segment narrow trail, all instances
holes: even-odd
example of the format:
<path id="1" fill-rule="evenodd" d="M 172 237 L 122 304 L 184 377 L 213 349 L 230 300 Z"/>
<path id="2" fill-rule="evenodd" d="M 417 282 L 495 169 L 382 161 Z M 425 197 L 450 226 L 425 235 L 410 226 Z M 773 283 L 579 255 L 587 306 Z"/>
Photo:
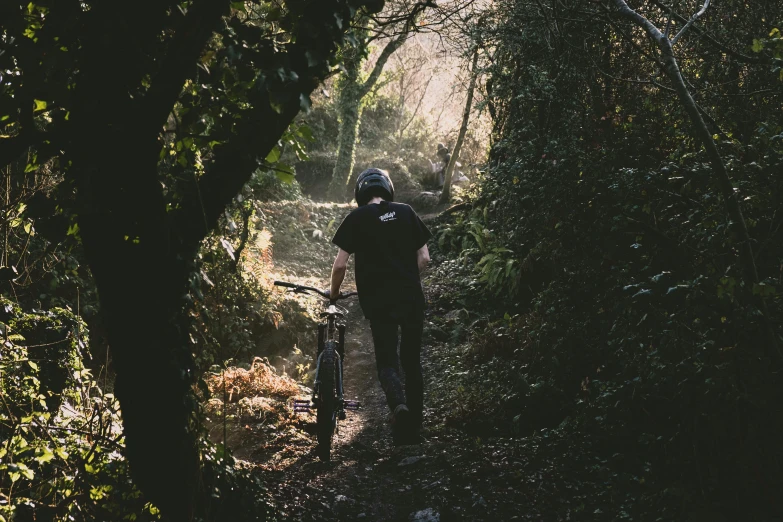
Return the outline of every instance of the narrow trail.
<path id="1" fill-rule="evenodd" d="M 528 477 L 523 471 L 528 462 L 517 441 L 504 438 L 484 440 L 448 426 L 449 413 L 459 406 L 455 397 L 435 397 L 431 393 L 452 369 L 453 347 L 425 336 L 422 357 L 425 379 L 424 444 L 395 447 L 391 443 L 388 408 L 376 374 L 372 340 L 357 300 L 342 303 L 348 309 L 345 372 L 345 396 L 361 400 L 362 408 L 339 423 L 330 463 L 321 463 L 315 456 L 314 415 L 301 414 L 275 432 L 248 433 L 240 447 L 231 447 L 244 464 L 258 469 L 278 507 L 281 520 L 322 521 L 368 520 L 372 521 L 531 520 L 557 520 L 561 518 L 542 518 L 535 505 L 538 495 L 554 488 L 540 472 Z M 319 267 L 302 265 L 300 257 L 285 256 L 274 260 L 276 277 L 318 286 L 327 280 L 330 266 L 323 261 Z"/>
<path id="2" fill-rule="evenodd" d="M 358 304 L 353 303 L 347 307 L 352 312 L 348 324 L 345 369 L 347 396 L 358 398 L 362 403 L 362 409 L 349 414 L 347 419 L 339 424 L 339 430 L 334 442 L 332 463 L 320 463 L 309 452 L 300 460 L 275 471 L 281 480 L 273 494 L 282 508 L 281 516 L 297 520 L 394 520 L 407 519 L 409 514 L 426 508 L 426 492 L 416 480 L 419 468 L 424 466 L 428 457 L 432 460 L 431 449 L 420 446 L 392 447 L 387 423 L 388 411 L 384 397 L 376 378 L 372 343 L 362 319 Z"/>

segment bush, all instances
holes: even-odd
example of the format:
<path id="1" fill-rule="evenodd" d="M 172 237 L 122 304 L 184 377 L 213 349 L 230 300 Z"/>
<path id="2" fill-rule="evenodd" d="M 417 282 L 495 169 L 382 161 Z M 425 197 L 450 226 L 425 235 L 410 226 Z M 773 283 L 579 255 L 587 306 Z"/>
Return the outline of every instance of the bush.
<path id="1" fill-rule="evenodd" d="M 270 170 L 263 170 L 259 169 L 253 175 L 246 188 L 250 190 L 253 199 L 257 201 L 294 201 L 302 198 L 303 196 L 300 185 L 297 181 L 297 178 L 289 180 L 287 175 L 280 176 L 277 172 Z"/>
<path id="2" fill-rule="evenodd" d="M 296 180 L 299 184 L 303 193 L 314 200 L 321 201 L 327 197 L 329 184 L 331 181 L 333 170 L 336 163 L 336 148 L 329 151 L 317 151 L 309 154 L 309 160 L 295 163 L 296 173 Z"/>

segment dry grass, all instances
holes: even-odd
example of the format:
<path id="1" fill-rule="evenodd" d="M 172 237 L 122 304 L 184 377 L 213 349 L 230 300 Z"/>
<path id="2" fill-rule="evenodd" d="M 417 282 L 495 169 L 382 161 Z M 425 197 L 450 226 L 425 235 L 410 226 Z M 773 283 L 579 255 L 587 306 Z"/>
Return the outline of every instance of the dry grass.
<path id="1" fill-rule="evenodd" d="M 250 370 L 233 367 L 227 368 L 221 375 L 210 375 L 206 380 L 212 394 L 216 397 L 222 398 L 225 389 L 228 403 L 235 403 L 244 398 L 265 397 L 289 398 L 300 393 L 300 389 L 296 381 L 287 376 L 278 374 L 275 369 L 263 359 L 256 357 L 253 361 Z"/>
<path id="2" fill-rule="evenodd" d="M 272 270 L 274 265 L 272 251 L 272 233 L 266 228 L 262 228 L 256 235 L 254 241 L 250 243 L 248 248 L 243 253 L 243 265 L 246 269 L 245 273 L 250 274 L 265 287 L 272 283 L 269 275 Z"/>

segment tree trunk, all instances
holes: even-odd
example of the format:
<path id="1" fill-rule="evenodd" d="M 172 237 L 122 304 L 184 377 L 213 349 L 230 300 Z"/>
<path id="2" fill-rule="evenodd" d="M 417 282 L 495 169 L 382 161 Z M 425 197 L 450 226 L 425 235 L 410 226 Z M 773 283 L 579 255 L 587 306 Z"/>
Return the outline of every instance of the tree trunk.
<path id="1" fill-rule="evenodd" d="M 95 6 L 80 38 L 84 48 L 68 129 L 66 181 L 72 185 L 75 198 L 72 209 L 78 220 L 82 242 L 97 287 L 117 377 L 115 391 L 121 406 L 127 457 L 135 485 L 173 522 L 192 520 L 197 507 L 211 498 L 202 491 L 198 437 L 199 405 L 193 391 L 195 376 L 189 337 L 190 278 L 200 243 L 257 167 L 257 155 L 264 157 L 300 110 L 300 96 L 307 96 L 329 71 L 324 61 L 311 66 L 308 51 L 315 48 L 332 57 L 349 12 L 346 2 L 323 0 L 309 7 L 285 57 L 301 80 L 293 85 L 267 87 L 295 93 L 280 111 L 273 109 L 268 95 L 259 95 L 248 115 L 236 121 L 232 138 L 214 147 L 208 170 L 195 183 L 194 191 L 182 198 L 180 209 L 168 209 L 158 172 L 161 144 L 158 137 L 187 79 L 195 73 L 198 57 L 230 3 L 225 1 L 194 2 L 174 36 L 163 64 L 143 97 L 127 95 L 138 90 L 140 72 L 136 67 L 140 50 L 157 43 L 167 21 L 167 4 L 149 1 L 122 8 L 101 4 Z M 156 13 L 160 23 L 144 32 L 135 29 L 151 25 L 146 21 Z M 320 32 L 310 30 L 324 19 Z"/>
<path id="2" fill-rule="evenodd" d="M 78 136 L 92 135 L 92 139 L 75 144 L 71 172 L 77 187 L 77 211 L 82 242 L 98 291 L 116 372 L 115 394 L 121 405 L 127 456 L 134 481 L 150 500 L 173 521 L 191 520 L 200 481 L 196 423 L 198 417 L 198 404 L 191 389 L 195 376 L 188 335 L 188 321 L 184 306 L 188 290 L 188 278 L 196 251 L 184 251 L 167 212 L 157 175 L 159 145 L 156 136 L 142 133 L 138 127 L 145 118 L 121 125 L 122 115 L 74 110 L 73 121 Z M 117 142 L 135 152 L 125 155 L 120 162 L 115 154 Z"/>
<path id="3" fill-rule="evenodd" d="M 345 71 L 340 81 L 339 88 L 338 108 L 340 117 L 339 126 L 337 159 L 333 170 L 331 183 L 329 188 L 330 196 L 334 201 L 344 201 L 346 193 L 346 186 L 350 180 L 355 161 L 355 146 L 357 141 L 361 115 L 362 87 L 359 81 L 359 74 L 362 61 L 358 50 L 352 49 L 350 57 L 346 57 L 344 63 Z"/>
<path id="4" fill-rule="evenodd" d="M 250 219 L 253 213 L 253 208 L 244 202 L 241 207 L 241 210 L 243 218 L 243 227 L 240 238 L 240 243 L 235 252 L 234 266 L 234 270 L 239 273 L 241 269 L 241 257 L 243 252 L 247 245 L 249 238 Z"/>
<path id="5" fill-rule="evenodd" d="M 460 129 L 457 140 L 448 165 L 446 168 L 444 184 L 439 200 L 439 204 L 447 204 L 450 199 L 450 193 L 453 175 L 455 168 L 468 126 L 470 114 L 472 108 L 473 96 L 478 74 L 477 69 L 477 65 L 479 50 L 475 46 L 472 61 L 471 75 L 467 94 L 467 98 Z"/>
<path id="6" fill-rule="evenodd" d="M 196 428 L 198 403 L 191 392 L 194 377 L 184 302 L 188 292 L 188 277 L 196 251 L 184 251 L 167 212 L 158 172 L 160 145 L 157 135 L 185 81 L 180 77 L 153 87 L 143 103 L 126 95 L 136 81 L 133 69 L 124 64 L 124 55 L 135 56 L 136 45 L 145 45 L 150 35 L 133 33 L 131 20 L 120 32 L 112 23 L 94 23 L 82 37 L 85 47 L 69 132 L 74 136 L 67 157 L 73 163 L 65 174 L 76 190 L 75 209 L 85 253 L 97 287 L 116 373 L 115 394 L 120 403 L 127 457 L 134 482 L 144 493 L 145 497 L 175 522 L 192 520 L 201 477 Z M 223 13 L 222 3 L 195 5 L 188 16 L 204 16 L 186 60 L 198 55 Z M 114 20 L 117 15 L 109 5 L 93 9 L 96 19 Z M 150 16 L 151 9 L 123 9 L 134 17 Z M 155 106 L 157 93 L 167 96 L 168 108 Z M 106 59 L 107 48 L 120 54 L 118 59 Z M 165 4 L 156 10 L 165 14 Z"/>
<path id="7" fill-rule="evenodd" d="M 340 123 L 337 160 L 332 174 L 332 178 L 329 188 L 329 196 L 336 201 L 344 201 L 346 193 L 346 186 L 351 179 L 355 160 L 355 153 L 361 116 L 362 102 L 364 98 L 372 89 L 378 80 L 383 69 L 391 56 L 407 39 L 411 27 L 409 23 L 398 36 L 387 44 L 375 64 L 371 73 L 364 82 L 360 83 L 359 78 L 363 61 L 363 57 L 360 49 L 352 49 L 344 59 L 345 72 L 340 83 L 340 96 L 338 102 L 338 108 L 340 112 Z"/>
<path id="8" fill-rule="evenodd" d="M 199 483 L 199 463 L 195 425 L 198 415 L 198 404 L 191 390 L 195 375 L 188 339 L 188 330 L 183 297 L 187 295 L 188 257 L 170 249 L 166 223 L 159 219 L 160 213 L 148 221 L 148 225 L 159 225 L 158 230 L 148 227 L 137 236 L 125 238 L 121 230 L 129 221 L 110 214 L 97 213 L 81 216 L 82 238 L 101 301 L 102 311 L 107 320 L 107 332 L 117 373 L 115 393 L 121 404 L 127 456 L 135 482 L 154 504 L 175 521 L 191 519 Z"/>

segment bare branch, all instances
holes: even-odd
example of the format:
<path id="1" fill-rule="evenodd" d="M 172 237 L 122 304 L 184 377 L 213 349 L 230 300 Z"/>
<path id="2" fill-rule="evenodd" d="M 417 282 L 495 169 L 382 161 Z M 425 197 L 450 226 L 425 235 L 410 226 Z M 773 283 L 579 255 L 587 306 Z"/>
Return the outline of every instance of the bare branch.
<path id="1" fill-rule="evenodd" d="M 723 52 L 746 63 L 761 64 L 766 64 L 769 62 L 763 58 L 748 56 L 743 54 L 731 48 L 719 41 L 704 30 L 694 25 L 691 29 L 696 32 Z M 663 10 L 670 11 L 675 20 L 683 23 L 687 22 L 685 18 L 673 12 L 665 5 L 658 0 L 652 0 L 652 3 L 659 8 Z"/>
<path id="2" fill-rule="evenodd" d="M 614 0 L 615 5 L 622 16 L 632 21 L 644 29 L 652 39 L 653 38 L 660 46 L 663 40 L 670 45 L 669 39 L 653 24 L 645 17 L 636 11 L 631 9 L 624 0 Z"/>
<path id="3" fill-rule="evenodd" d="M 643 56 L 647 57 L 653 61 L 663 70 L 663 65 L 658 57 L 654 54 L 646 51 L 636 42 L 632 36 L 625 33 L 611 18 L 607 18 L 608 23 L 617 31 L 619 35 L 633 47 Z"/>
<path id="4" fill-rule="evenodd" d="M 404 32 L 387 44 L 378 58 L 369 76 L 361 86 L 360 91 L 360 96 L 363 97 L 373 88 L 391 55 L 406 41 L 410 33 L 408 32 Z"/>
<path id="5" fill-rule="evenodd" d="M 689 19 L 689 20 L 683 27 L 674 37 L 671 41 L 672 45 L 676 44 L 679 39 L 687 30 L 694 23 L 702 16 L 703 16 L 710 4 L 710 0 L 705 0 L 703 7 Z"/>
<path id="6" fill-rule="evenodd" d="M 416 117 L 421 107 L 426 95 L 427 91 L 432 80 L 435 74 L 431 74 L 424 86 L 423 91 L 419 98 L 418 102 L 415 108 L 412 112 L 410 117 L 405 123 L 401 125 L 399 131 L 400 137 L 414 120 Z"/>
<path id="7" fill-rule="evenodd" d="M 370 92 L 377 81 L 387 62 L 391 56 L 409 37 L 416 27 L 416 22 L 419 14 L 428 8 L 434 5 L 428 1 L 415 4 L 405 18 L 405 25 L 397 36 L 390 42 L 386 46 L 377 60 L 370 74 L 367 79 L 362 85 L 360 91 L 360 96 L 363 97 Z"/>
<path id="8" fill-rule="evenodd" d="M 456 166 L 467 129 L 472 108 L 474 91 L 479 73 L 478 68 L 479 47 L 475 44 L 472 60 L 472 66 L 470 72 L 470 80 L 468 89 L 466 102 L 461 125 L 456 143 L 444 174 L 444 185 L 439 200 L 439 204 L 447 204 L 449 200 L 453 174 Z"/>
<path id="9" fill-rule="evenodd" d="M 691 121 L 694 136 L 703 146 L 710 163 L 725 205 L 726 213 L 734 223 L 734 227 L 740 239 L 739 260 L 742 267 L 744 281 L 750 287 L 758 283 L 759 277 L 752 246 L 752 242 L 742 210 L 727 169 L 713 138 L 704 120 L 703 113 L 695 102 L 683 78 L 672 49 L 672 42 L 644 16 L 631 9 L 624 0 L 614 0 L 615 5 L 622 16 L 641 26 L 658 45 L 662 54 L 663 70 L 669 78 L 684 109 Z M 783 359 L 774 325 L 771 319 L 766 301 L 763 297 L 758 296 L 757 303 L 761 310 L 762 319 L 768 335 L 768 345 L 770 350 L 765 349 L 766 353 Z M 708 6 L 710 0 L 706 0 L 703 10 Z"/>

